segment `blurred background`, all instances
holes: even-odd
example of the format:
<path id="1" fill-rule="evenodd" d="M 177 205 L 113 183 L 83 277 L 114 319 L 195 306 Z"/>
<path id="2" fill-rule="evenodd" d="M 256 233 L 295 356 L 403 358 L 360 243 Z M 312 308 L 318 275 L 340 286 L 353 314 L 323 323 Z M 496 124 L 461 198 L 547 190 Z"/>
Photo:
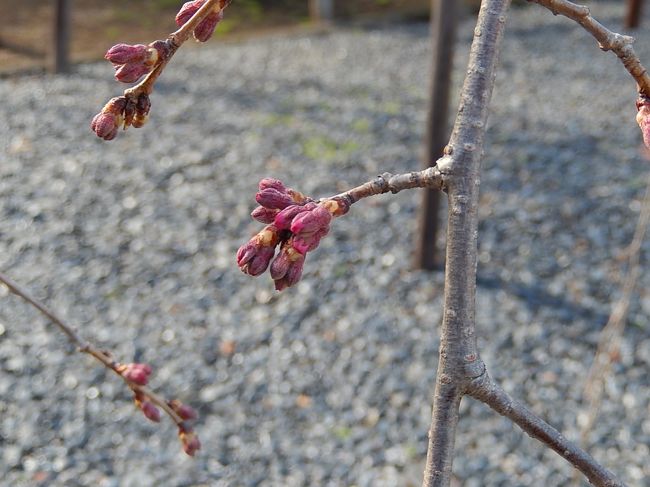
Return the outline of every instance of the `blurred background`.
<path id="1" fill-rule="evenodd" d="M 0 268 L 77 326 L 81 334 L 124 361 L 143 361 L 153 366 L 152 387 L 197 407 L 203 451 L 193 460 L 183 455 L 172 424 L 146 422 L 120 381 L 72 348 L 41 316 L 0 286 L 0 486 L 197 487 L 371 487 L 420 486 L 436 369 L 444 274 L 413 269 L 412 260 L 421 193 L 414 191 L 368 199 L 333 223 L 331 233 L 308 258 L 301 283 L 280 294 L 267 274 L 254 279 L 241 273 L 235 263 L 236 249 L 261 227 L 250 219 L 258 180 L 272 176 L 313 197 L 333 195 L 384 171 L 408 171 L 420 168 L 430 94 L 431 36 L 427 1 L 336 1 L 334 22 L 313 22 L 307 2 L 234 1 L 209 45 L 187 44 L 170 63 L 156 85 L 150 121 L 141 129 L 129 129 L 107 144 L 93 135 L 88 123 L 108 99 L 123 92 L 103 54 L 115 41 L 146 43 L 169 34 L 180 1 L 70 1 L 71 70 L 56 74 L 45 72 L 53 49 L 54 1 L 0 2 Z M 509 15 L 488 127 L 480 203 L 477 333 L 483 359 L 503 387 L 588 450 L 631 486 L 645 486 L 650 475 L 650 275 L 642 270 L 603 389 L 600 413 L 591 427 L 583 389 L 600 337 L 625 278 L 627 250 L 644 203 L 648 163 L 635 120 L 636 86 L 613 54 L 600 52 L 595 41 L 578 26 L 535 5 L 517 1 Z M 462 401 L 453 487 L 584 486 L 567 463 L 481 404 L 469 399 Z M 625 29 L 627 4 L 619 0 L 589 1 L 593 14 L 608 27 L 637 36 L 636 49 L 642 60 L 650 60 L 647 11 L 636 32 Z M 451 119 L 465 72 L 476 4 L 462 2 L 450 90 Z M 640 269 L 647 269 L 650 246 L 646 240 L 640 248 Z"/>

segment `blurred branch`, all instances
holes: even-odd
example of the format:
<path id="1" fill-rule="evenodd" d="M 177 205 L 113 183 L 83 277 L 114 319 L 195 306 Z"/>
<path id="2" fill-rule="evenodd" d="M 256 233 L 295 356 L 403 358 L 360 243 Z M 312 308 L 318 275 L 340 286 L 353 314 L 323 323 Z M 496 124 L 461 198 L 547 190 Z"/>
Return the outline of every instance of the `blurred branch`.
<path id="1" fill-rule="evenodd" d="M 601 331 L 597 350 L 586 380 L 583 394 L 588 403 L 588 409 L 586 419 L 581 425 L 581 443 L 585 446 L 588 442 L 588 436 L 598 416 L 603 397 L 604 384 L 620 354 L 620 342 L 626 325 L 631 299 L 641 273 L 640 256 L 642 246 L 650 220 L 650 176 L 649 176 L 641 209 L 632 241 L 625 252 L 628 258 L 627 271 L 623 281 L 621 295 L 613 307 L 607 323 Z"/>
<path id="2" fill-rule="evenodd" d="M 610 31 L 591 16 L 588 7 L 570 2 L 566 0 L 527 0 L 531 2 L 536 3 L 547 8 L 555 15 L 562 15 L 578 23 L 598 41 L 600 49 L 604 51 L 612 51 L 616 54 L 632 77 L 637 81 L 639 93 L 650 97 L 650 76 L 640 61 L 632 46 L 635 38 Z"/>
<path id="3" fill-rule="evenodd" d="M 131 379 L 128 374 L 124 373 L 127 366 L 115 361 L 110 353 L 99 349 L 81 337 L 71 325 L 35 297 L 31 293 L 0 271 L 0 283 L 4 284 L 12 293 L 18 296 L 35 308 L 46 317 L 65 334 L 71 343 L 77 347 L 78 351 L 92 356 L 103 365 L 121 377 L 130 389 L 135 393 L 136 403 L 141 403 L 146 400 L 159 407 L 169 416 L 179 429 L 179 433 L 191 433 L 191 427 L 173 406 L 175 402 L 167 400 L 157 394 L 149 388 Z M 146 416 L 155 421 L 151 416 L 147 415 L 143 408 Z"/>

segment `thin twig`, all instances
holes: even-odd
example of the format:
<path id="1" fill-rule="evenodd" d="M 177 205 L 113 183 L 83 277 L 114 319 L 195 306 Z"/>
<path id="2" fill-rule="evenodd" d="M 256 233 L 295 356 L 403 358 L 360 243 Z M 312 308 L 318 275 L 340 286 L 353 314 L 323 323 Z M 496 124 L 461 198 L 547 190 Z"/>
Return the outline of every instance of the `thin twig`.
<path id="1" fill-rule="evenodd" d="M 624 484 L 586 452 L 578 446 L 565 438 L 562 434 L 539 417 L 525 406 L 512 398 L 492 379 L 486 370 L 482 376 L 472 381 L 466 392 L 470 396 L 486 404 L 498 413 L 506 417 L 515 423 L 526 433 L 552 449 L 586 476 L 590 483 L 598 487 L 624 487 Z"/>
<path id="2" fill-rule="evenodd" d="M 634 50 L 632 46 L 635 39 L 631 36 L 623 35 L 610 31 L 591 16 L 589 8 L 583 5 L 576 4 L 566 0 L 527 0 L 531 2 L 536 3 L 547 8 L 555 15 L 562 15 L 578 23 L 598 41 L 600 49 L 607 51 L 611 50 L 616 54 L 632 77 L 637 81 L 639 93 L 650 97 L 650 77 Z"/>
<path id="3" fill-rule="evenodd" d="M 622 288 L 621 295 L 613 307 L 607 323 L 601 332 L 597 350 L 586 380 L 583 394 L 589 405 L 586 419 L 581 426 L 581 442 L 583 446 L 587 444 L 589 434 L 598 416 L 602 400 L 605 379 L 611 372 L 612 366 L 619 354 L 620 341 L 624 331 L 631 300 L 641 272 L 640 259 L 641 248 L 650 222 L 650 176 L 649 176 L 641 209 L 632 241 L 626 250 L 628 258 L 627 269 Z"/>
<path id="4" fill-rule="evenodd" d="M 403 190 L 417 188 L 429 188 L 441 190 L 444 189 L 444 175 L 437 165 L 419 171 L 399 174 L 383 173 L 374 179 L 356 187 L 328 198 L 320 199 L 323 201 L 328 199 L 343 198 L 347 200 L 352 204 L 364 198 L 380 194 L 391 193 L 395 194 Z M 443 164 L 444 156 L 439 162 Z"/>
<path id="5" fill-rule="evenodd" d="M 63 332 L 68 337 L 69 341 L 75 345 L 80 352 L 90 355 L 119 376 L 127 385 L 133 391 L 149 398 L 151 402 L 162 409 L 172 420 L 176 425 L 180 428 L 185 426 L 184 421 L 174 409 L 168 405 L 168 401 L 161 397 L 149 388 L 135 383 L 122 375 L 119 368 L 120 364 L 113 359 L 109 353 L 101 350 L 82 338 L 76 331 L 74 327 L 36 298 L 31 293 L 8 277 L 5 273 L 0 272 L 0 282 L 4 284 L 12 293 L 18 296 L 35 308 L 45 316 Z"/>
<path id="6" fill-rule="evenodd" d="M 155 82 L 162 73 L 168 63 L 182 44 L 190 38 L 195 28 L 210 14 L 214 11 L 218 3 L 218 12 L 226 8 L 231 0 L 207 0 L 191 18 L 177 30 L 169 35 L 167 39 L 170 48 L 168 56 L 163 57 L 152 71 L 138 84 L 124 91 L 124 96 L 133 99 L 137 99 L 140 94 L 144 94 L 148 95 L 152 93 Z"/>

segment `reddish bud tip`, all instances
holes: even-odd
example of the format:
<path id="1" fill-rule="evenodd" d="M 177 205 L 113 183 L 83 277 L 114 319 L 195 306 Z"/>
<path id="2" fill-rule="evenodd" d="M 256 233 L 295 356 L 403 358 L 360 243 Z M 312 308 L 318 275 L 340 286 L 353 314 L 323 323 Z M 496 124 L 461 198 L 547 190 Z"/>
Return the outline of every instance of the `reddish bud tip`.
<path id="1" fill-rule="evenodd" d="M 159 409 L 155 405 L 149 401 L 145 401 L 141 402 L 139 406 L 143 413 L 145 417 L 154 422 L 160 422 L 161 416 Z"/>
<path id="2" fill-rule="evenodd" d="M 273 209 L 283 209 L 293 204 L 294 202 L 291 196 L 274 188 L 266 188 L 256 193 L 256 199 L 257 203 L 266 208 Z"/>
<path id="3" fill-rule="evenodd" d="M 295 234 L 303 232 L 307 233 L 316 232 L 328 226 L 332 217 L 331 213 L 323 206 L 318 206 L 310 211 L 301 213 L 293 219 L 290 229 Z"/>
<path id="4" fill-rule="evenodd" d="M 139 80 L 143 76 L 151 71 L 151 66 L 143 63 L 137 63 L 131 64 L 116 65 L 115 79 L 121 82 L 126 83 L 133 83 Z"/>
<path id="5" fill-rule="evenodd" d="M 271 209 L 260 206 L 256 207 L 251 214 L 252 218 L 262 223 L 269 224 L 274 222 L 275 218 L 278 213 L 278 209 Z"/>
<path id="6" fill-rule="evenodd" d="M 304 212 L 309 211 L 315 209 L 317 205 L 314 203 L 308 203 L 304 205 L 291 205 L 279 212 L 275 218 L 274 223 L 277 228 L 281 230 L 287 230 L 291 228 L 292 222 L 296 216 Z"/>
<path id="7" fill-rule="evenodd" d="M 101 112 L 96 115 L 91 122 L 91 128 L 97 135 L 99 137 L 106 140 L 111 140 L 117 134 L 118 122 L 118 117 L 110 113 Z"/>
<path id="8" fill-rule="evenodd" d="M 119 370 L 121 375 L 126 379 L 138 385 L 144 386 L 148 383 L 149 377 L 152 372 L 152 368 L 148 364 L 136 363 L 129 363 L 131 364 L 122 365 Z"/>
<path id="9" fill-rule="evenodd" d="M 183 449 L 187 455 L 192 456 L 201 448 L 201 444 L 197 435 L 192 431 L 182 431 L 182 429 L 179 433 L 179 437 L 183 445 Z"/>
<path id="10" fill-rule="evenodd" d="M 216 12 L 211 12 L 195 29 L 193 33 L 196 40 L 200 42 L 205 42 L 209 40 L 212 36 L 216 28 L 218 23 L 223 19 L 223 12 L 224 11 L 220 10 Z"/>
<path id="11" fill-rule="evenodd" d="M 143 63 L 150 58 L 149 47 L 141 44 L 134 45 L 122 44 L 117 44 L 109 49 L 104 56 L 107 60 L 114 64 L 123 65 L 121 64 L 139 63 Z"/>
<path id="12" fill-rule="evenodd" d="M 185 404 L 178 400 L 173 400 L 169 402 L 170 407 L 184 420 L 195 420 L 198 416 L 197 412 L 190 406 Z"/>
<path id="13" fill-rule="evenodd" d="M 268 188 L 272 188 L 282 192 L 286 192 L 286 188 L 280 180 L 272 178 L 263 178 L 259 183 L 258 187 L 260 191 Z"/>

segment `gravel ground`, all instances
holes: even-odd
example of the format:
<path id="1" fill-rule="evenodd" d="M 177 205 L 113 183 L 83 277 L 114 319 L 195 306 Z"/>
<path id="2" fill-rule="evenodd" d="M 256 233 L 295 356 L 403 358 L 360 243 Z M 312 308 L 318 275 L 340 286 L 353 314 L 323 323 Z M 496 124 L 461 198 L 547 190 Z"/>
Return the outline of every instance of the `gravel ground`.
<path id="1" fill-rule="evenodd" d="M 257 180 L 272 175 L 313 196 L 327 196 L 382 172 L 416 169 L 426 105 L 428 46 L 426 25 L 404 25 L 376 30 L 342 29 L 328 35 L 261 39 L 234 45 L 212 45 L 182 52 L 159 81 L 150 124 L 104 144 L 87 128 L 90 118 L 108 98 L 120 92 L 107 63 L 82 66 L 71 76 L 25 77 L 0 81 L 0 266 L 72 321 L 82 333 L 124 360 L 148 361 L 155 369 L 154 386 L 199 408 L 202 454 L 191 460 L 182 454 L 171 424 L 149 424 L 134 408 L 125 388 L 107 372 L 78 354 L 34 311 L 6 292 L 0 294 L 0 486 L 419 486 L 424 461 L 437 354 L 443 276 L 409 270 L 418 194 L 414 191 L 358 203 L 309 259 L 301 285 L 279 295 L 267 275 L 254 280 L 240 273 L 233 260 L 237 248 L 259 227 L 249 219 Z M 600 53 L 594 41 L 570 22 L 533 6 L 512 10 L 491 114 L 481 200 L 479 285 L 477 319 L 483 358 L 505 388 L 575 440 L 584 410 L 580 393 L 601 328 L 620 289 L 621 265 L 615 258 L 633 234 L 647 173 L 634 116 L 635 87 L 613 55 Z M 590 451 L 632 486 L 650 485 L 650 330 L 650 275 L 644 274 L 633 305 L 614 376 L 606 384 L 603 411 L 590 436 Z M 569 486 L 573 473 L 565 462 L 479 403 L 463 400 L 454 471 L 460 486 Z M 592 12 L 617 29 L 624 9 L 620 2 L 594 2 Z M 472 23 L 463 23 L 455 79 L 458 85 L 464 71 Z M 650 30 L 638 33 L 637 52 L 650 61 Z"/>

